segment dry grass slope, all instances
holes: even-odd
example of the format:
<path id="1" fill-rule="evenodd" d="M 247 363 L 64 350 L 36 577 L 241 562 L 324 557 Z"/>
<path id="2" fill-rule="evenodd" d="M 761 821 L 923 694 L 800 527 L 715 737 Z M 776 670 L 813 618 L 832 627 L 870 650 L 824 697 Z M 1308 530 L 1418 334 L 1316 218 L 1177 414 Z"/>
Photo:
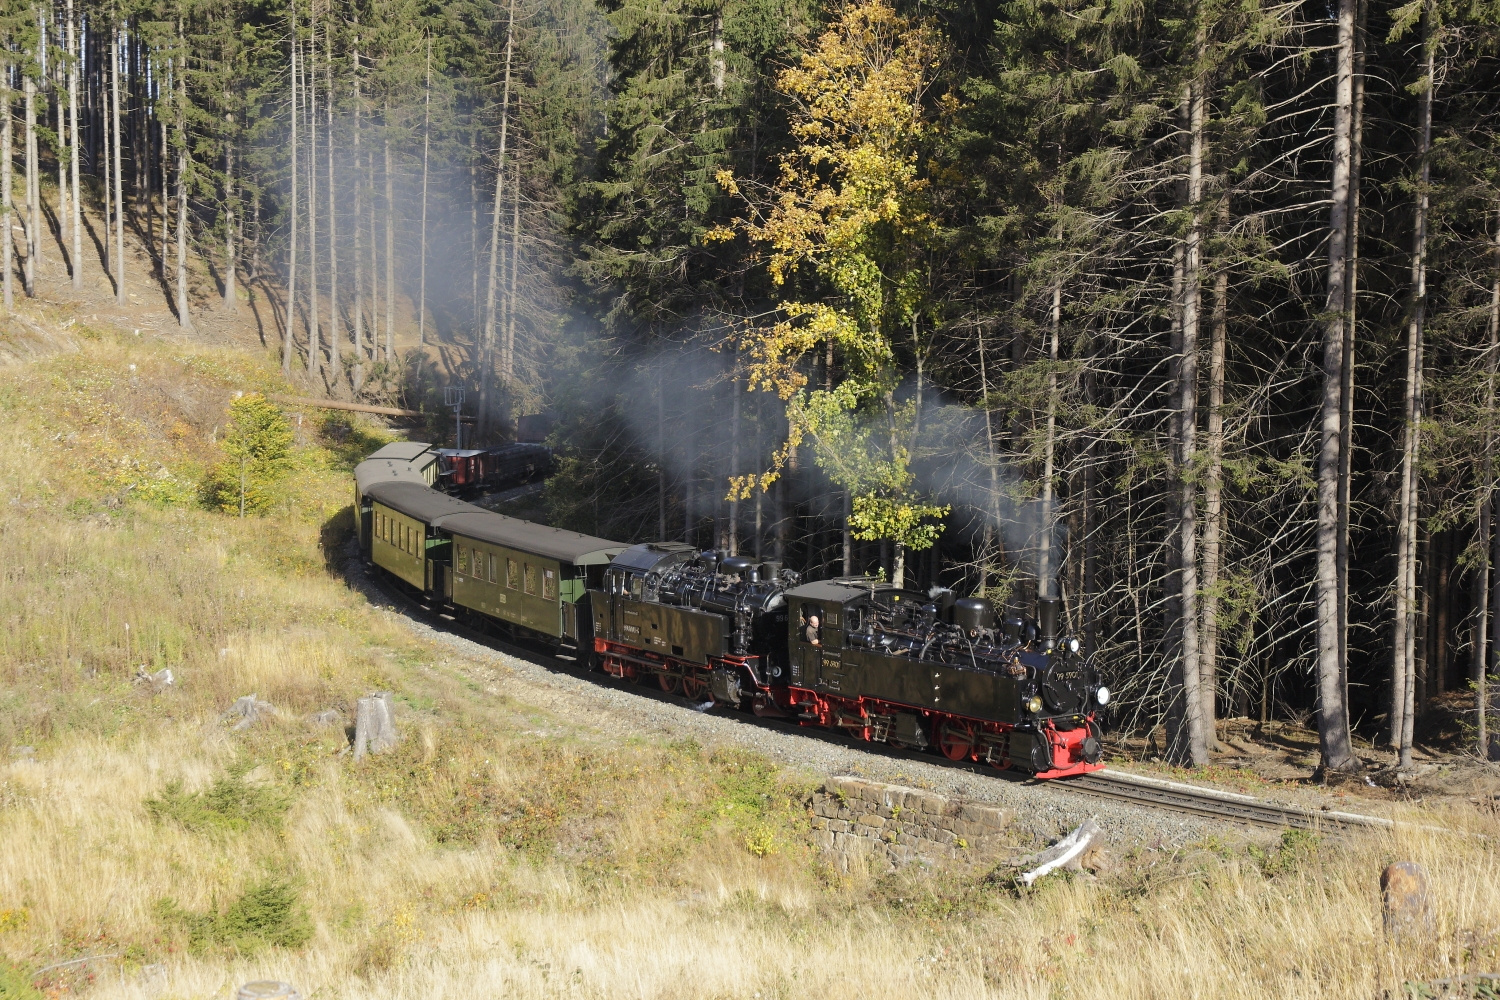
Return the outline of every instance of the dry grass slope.
<path id="1" fill-rule="evenodd" d="M 1177 851 L 1140 849 L 1097 880 L 1062 875 L 1020 892 L 1003 874 L 980 870 L 839 876 L 806 847 L 805 796 L 815 776 L 788 773 L 732 748 L 639 740 L 612 745 L 581 721 L 554 718 L 468 677 L 346 586 L 338 572 L 349 464 L 367 433 L 341 425 L 302 428 L 298 479 L 274 517 L 242 520 L 199 509 L 192 484 L 218 458 L 214 431 L 234 390 L 274 387 L 274 375 L 246 356 L 73 326 L 76 348 L 0 368 L 0 616 L 0 975 L 8 998 L 33 980 L 48 991 L 134 1000 L 223 997 L 241 981 L 269 975 L 324 997 L 965 997 L 1373 997 L 1406 981 L 1500 966 L 1500 860 L 1494 816 L 1413 814 L 1453 825 L 1452 834 L 1409 826 L 1349 846 L 1292 838 L 1270 850 L 1216 841 Z M 1393 858 L 1418 860 L 1432 872 L 1435 932 L 1431 940 L 1394 948 L 1381 937 L 1375 879 Z M 310 719 L 379 687 L 397 692 L 406 739 L 397 753 L 353 764 L 342 728 Z M 240 731 L 220 716 L 235 698 L 253 692 L 276 707 L 275 716 Z M 180 682 L 158 692 L 135 677 L 170 667 Z M 117 957 L 37 974 L 46 965 L 96 953 Z"/>

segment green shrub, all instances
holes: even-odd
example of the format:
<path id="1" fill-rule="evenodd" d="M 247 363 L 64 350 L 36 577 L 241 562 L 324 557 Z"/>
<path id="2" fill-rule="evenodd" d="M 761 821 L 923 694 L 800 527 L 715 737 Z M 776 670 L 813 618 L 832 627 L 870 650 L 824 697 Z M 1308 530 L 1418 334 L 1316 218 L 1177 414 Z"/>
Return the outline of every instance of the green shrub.
<path id="1" fill-rule="evenodd" d="M 244 767 L 240 765 L 221 777 L 206 791 L 188 794 L 183 792 L 180 781 L 169 782 L 160 797 L 148 800 L 145 807 L 157 821 L 173 821 L 188 829 L 200 832 L 241 832 L 256 826 L 278 828 L 290 803 L 288 796 L 276 788 L 249 784 L 243 780 Z"/>
<path id="2" fill-rule="evenodd" d="M 44 1000 L 43 994 L 34 986 L 28 973 L 22 968 L 0 958 L 0 1000 Z"/>
<path id="3" fill-rule="evenodd" d="M 244 955 L 253 955 L 269 947 L 296 949 L 307 943 L 312 935 L 312 923 L 306 907 L 292 882 L 284 877 L 274 876 L 252 886 L 241 896 L 221 912 L 196 913 L 182 908 L 171 898 L 161 900 L 157 905 L 158 916 L 167 927 L 185 932 L 189 950 L 199 954 L 217 949 L 225 949 Z"/>

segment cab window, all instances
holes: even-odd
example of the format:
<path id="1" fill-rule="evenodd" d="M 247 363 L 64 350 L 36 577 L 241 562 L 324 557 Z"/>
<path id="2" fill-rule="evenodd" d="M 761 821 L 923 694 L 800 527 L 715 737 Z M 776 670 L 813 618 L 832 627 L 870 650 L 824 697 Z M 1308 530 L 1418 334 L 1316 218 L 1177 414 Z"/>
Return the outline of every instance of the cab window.
<path id="1" fill-rule="evenodd" d="M 557 595 L 557 589 L 556 574 L 554 570 L 546 567 L 543 571 L 543 586 L 542 595 L 545 600 L 555 600 Z"/>
<path id="2" fill-rule="evenodd" d="M 537 575 L 536 568 L 528 563 L 524 565 L 524 592 L 529 595 L 535 595 L 537 592 Z"/>
<path id="3" fill-rule="evenodd" d="M 636 600 L 641 600 L 643 595 L 643 587 L 642 578 L 637 575 L 630 578 L 630 596 Z"/>

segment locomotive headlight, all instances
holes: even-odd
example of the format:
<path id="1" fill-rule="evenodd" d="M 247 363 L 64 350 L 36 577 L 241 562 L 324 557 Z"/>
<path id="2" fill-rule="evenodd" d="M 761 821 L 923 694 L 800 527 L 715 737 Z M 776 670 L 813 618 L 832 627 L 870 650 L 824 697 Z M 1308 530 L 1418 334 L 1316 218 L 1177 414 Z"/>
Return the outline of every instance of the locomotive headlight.
<path id="1" fill-rule="evenodd" d="M 1071 653 L 1075 654 L 1079 653 L 1081 646 L 1080 640 L 1077 638 L 1070 638 L 1067 643 L 1067 647 Z"/>
<path id="2" fill-rule="evenodd" d="M 1026 710 L 1032 714 L 1037 714 L 1041 712 L 1043 707 L 1043 703 L 1040 696 L 1032 696 L 1026 701 L 1025 706 Z"/>
<path id="3" fill-rule="evenodd" d="M 1104 706 L 1108 704 L 1111 696 L 1111 693 L 1107 687 L 1101 685 L 1097 690 L 1095 697 L 1097 702 L 1100 706 Z"/>

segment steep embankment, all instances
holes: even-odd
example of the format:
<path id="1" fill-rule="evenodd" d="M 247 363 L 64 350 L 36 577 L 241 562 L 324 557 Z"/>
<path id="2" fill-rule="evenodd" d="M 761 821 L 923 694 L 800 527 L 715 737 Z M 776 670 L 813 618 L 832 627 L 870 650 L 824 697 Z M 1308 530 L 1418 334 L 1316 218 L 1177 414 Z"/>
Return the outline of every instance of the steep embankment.
<path id="1" fill-rule="evenodd" d="M 269 974 L 326 996 L 976 997 L 1050 993 L 1105 998 L 1201 993 L 1231 998 L 1299 993 L 1365 997 L 1410 978 L 1500 961 L 1490 929 L 1500 873 L 1495 841 L 1408 831 L 1349 846 L 1295 838 L 1266 851 L 1209 840 L 1118 853 L 1096 880 L 1066 873 L 1022 892 L 1001 866 L 843 874 L 812 847 L 806 796 L 817 775 L 795 765 L 800 736 L 756 730 L 761 753 L 668 707 L 418 630 L 371 602 L 346 574 L 347 470 L 380 433 L 359 423 L 304 420 L 266 516 L 240 518 L 200 503 L 200 483 L 223 458 L 226 407 L 238 391 L 277 388 L 275 371 L 253 353 L 94 321 L 92 313 L 57 305 L 26 313 L 40 348 L 0 369 L 0 616 L 0 975 L 7 991 L 87 992 L 106 997 L 222 997 L 232 985 Z M 1438 932 L 1428 943 L 1393 951 L 1380 938 L 1374 879 L 1393 854 L 1427 863 Z M 376 689 L 395 692 L 404 739 L 394 753 L 353 761 L 344 734 L 355 698 Z M 273 708 L 250 721 L 225 711 L 250 693 Z M 1023 823 L 1006 847 L 1023 852 L 1037 843 Z"/>

